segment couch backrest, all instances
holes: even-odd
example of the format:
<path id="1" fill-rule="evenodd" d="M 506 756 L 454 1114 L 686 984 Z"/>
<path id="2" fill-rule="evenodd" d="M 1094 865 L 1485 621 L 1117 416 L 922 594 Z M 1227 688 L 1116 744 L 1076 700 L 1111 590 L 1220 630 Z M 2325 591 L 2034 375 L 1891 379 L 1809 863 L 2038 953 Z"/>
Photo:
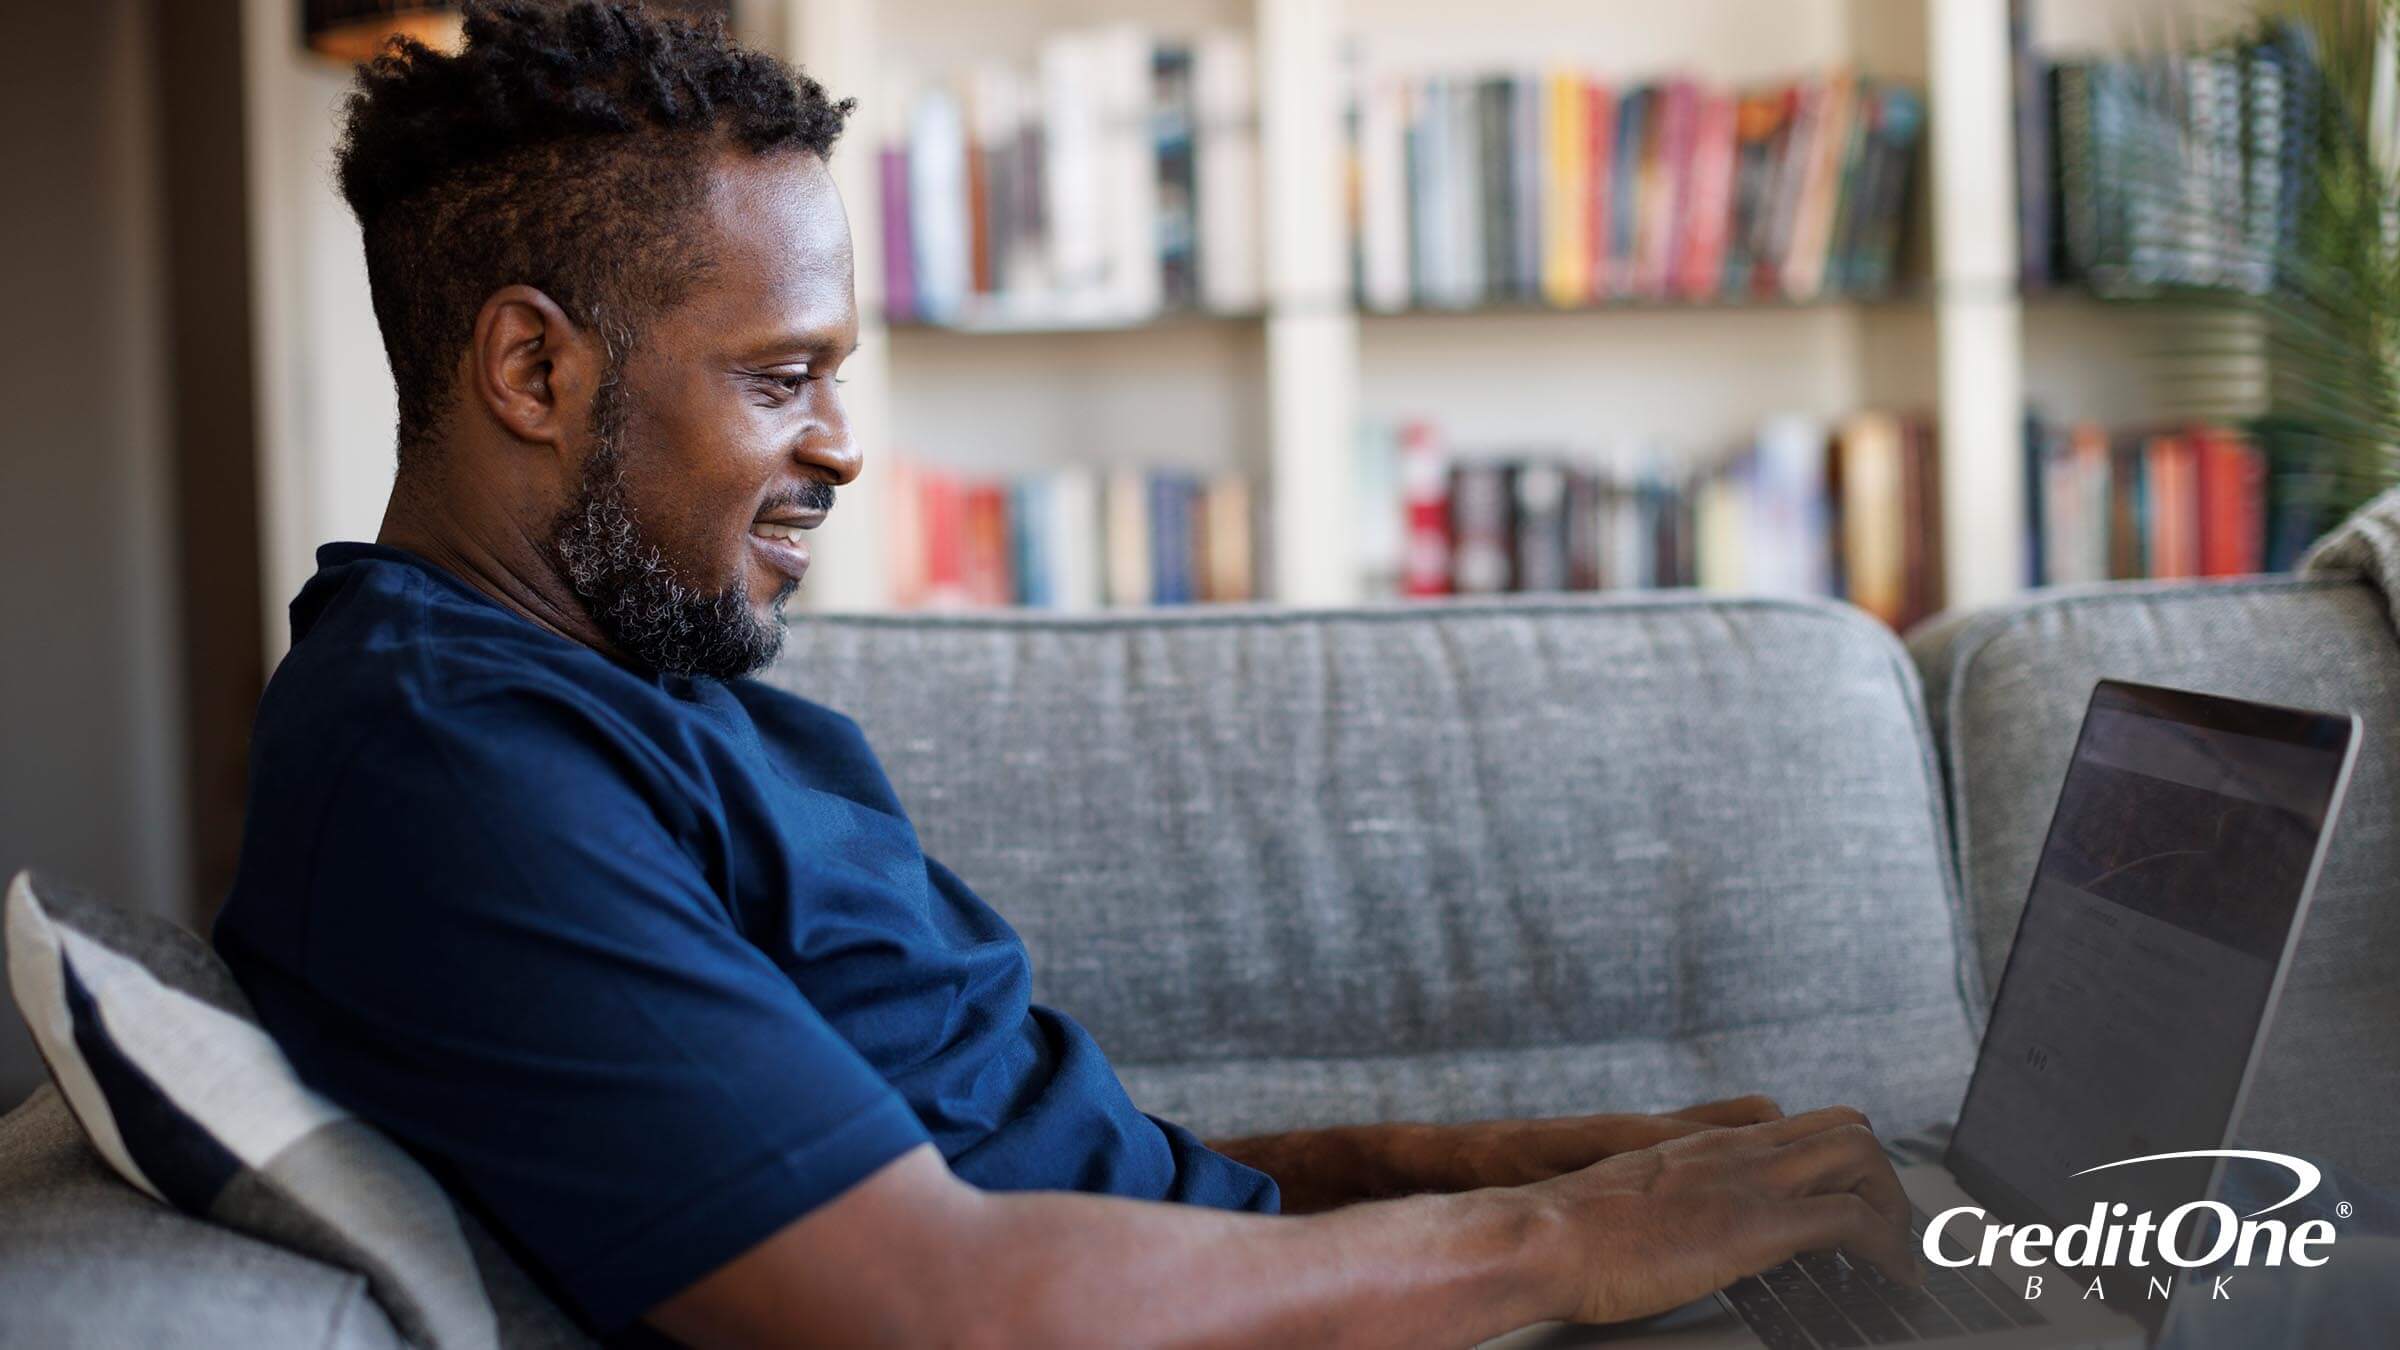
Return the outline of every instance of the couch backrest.
<path id="1" fill-rule="evenodd" d="M 2113 677 L 2361 715 L 2366 733 L 2352 781 L 2242 1131 L 2259 1146 L 2318 1154 L 2384 1183 L 2400 1182 L 2400 1122 L 2390 1110 L 2400 1091 L 2400 1000 L 2400 801 L 2400 651 L 2381 594 L 2363 583 L 2278 577 L 2204 583 L 2128 584 L 2040 593 L 1991 610 L 1952 617 L 1911 636 L 1944 749 L 1953 827 L 1986 990 L 1995 984 L 2010 947 L 2092 684 Z"/>
<path id="2" fill-rule="evenodd" d="M 1039 996 L 1089 1024 L 1145 1108 L 1212 1132 L 1388 1118 L 1439 1119 L 1665 1106 L 1762 1089 L 1793 1107 L 1851 1100 L 1896 1129 L 1954 1112 L 1972 1051 L 1964 931 L 1955 919 L 1936 779 L 1913 672 L 1893 637 L 1854 612 L 1819 604 L 1667 598 L 1445 605 L 1321 614 L 1249 611 L 1090 617 L 810 618 L 797 623 L 774 681 L 861 721 L 929 847 L 1017 925 L 1034 952 Z"/>
<path id="3" fill-rule="evenodd" d="M 92 1148 L 55 1089 L 46 1084 L 0 1119 L 0 1344 L 15 1346 L 138 1346 L 167 1344 L 272 1347 L 320 1347 L 324 1350 L 402 1350 L 405 1344 L 372 1296 L 364 1277 L 173 1209 L 140 1192 L 113 1173 Z"/>

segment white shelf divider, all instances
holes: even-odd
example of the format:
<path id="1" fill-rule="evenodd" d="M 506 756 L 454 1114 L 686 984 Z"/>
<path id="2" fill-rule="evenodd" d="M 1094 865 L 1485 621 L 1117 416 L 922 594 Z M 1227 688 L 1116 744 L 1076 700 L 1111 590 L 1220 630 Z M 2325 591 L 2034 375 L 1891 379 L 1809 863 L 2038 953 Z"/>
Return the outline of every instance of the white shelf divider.
<path id="1" fill-rule="evenodd" d="M 1351 308 L 1343 183 L 1340 0 L 1258 0 L 1255 26 L 1260 96 L 1261 170 L 1269 313 L 1266 338 L 1269 420 L 1271 596 L 1282 603 L 1335 606 L 1358 598 L 1360 583 L 1352 534 L 1356 514 L 1353 478 L 1358 410 L 1358 320 Z"/>
<path id="2" fill-rule="evenodd" d="M 2025 573 L 2022 441 L 2024 347 L 2016 265 L 2015 126 L 2007 0 L 1927 0 L 1931 170 L 1944 548 L 1948 606 L 1961 609 L 2000 600 L 2021 589 Z"/>

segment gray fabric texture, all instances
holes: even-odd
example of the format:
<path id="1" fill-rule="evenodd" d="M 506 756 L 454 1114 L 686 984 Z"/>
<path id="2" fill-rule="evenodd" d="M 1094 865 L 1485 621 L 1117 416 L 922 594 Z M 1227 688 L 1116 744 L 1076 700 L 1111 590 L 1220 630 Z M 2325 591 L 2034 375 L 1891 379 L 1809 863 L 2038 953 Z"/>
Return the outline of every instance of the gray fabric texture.
<path id="1" fill-rule="evenodd" d="M 1652 1109 L 1761 1090 L 1796 1108 L 1844 1099 L 1898 1129 L 1954 1112 L 1971 1057 L 1970 950 L 1955 912 L 1934 768 L 1913 672 L 1893 637 L 1854 612 L 1816 604 L 1667 597 L 1427 606 L 1322 614 L 1245 611 L 1088 617 L 814 618 L 798 623 L 771 680 L 859 719 L 929 847 L 1019 928 L 1035 957 L 1037 995 L 1088 1024 L 1146 1108 L 1212 1133 L 1356 1121 Z"/>
<path id="2" fill-rule="evenodd" d="M 2400 596 L 2400 485 L 2378 494 L 2313 546 L 2299 565 L 2302 573 L 2315 576 L 2363 577 L 2374 583 L 2386 596 Z"/>
<path id="3" fill-rule="evenodd" d="M 153 1345 L 236 1346 L 258 1350 L 401 1350 L 404 1344 L 358 1275 L 189 1216 L 151 1200 L 114 1175 L 90 1148 L 54 1088 L 46 1085 L 0 1121 L 0 1347 L 112 1350 Z"/>
<path id="4" fill-rule="evenodd" d="M 591 1343 L 498 1246 L 488 1240 L 414 1160 L 367 1122 L 353 1117 L 315 1130 L 274 1157 L 263 1170 L 240 1172 L 214 1200 L 208 1218 L 369 1276 L 372 1289 L 397 1291 L 386 1303 L 394 1321 L 414 1344 L 439 1344 L 450 1338 L 432 1334 L 436 1327 L 480 1327 L 512 1350 L 548 1350 Z"/>
<path id="5" fill-rule="evenodd" d="M 2400 1125 L 2390 1107 L 2400 1096 L 2400 990 L 2391 955 L 2400 949 L 2400 802 L 2400 652 L 2379 594 L 2355 580 L 2276 577 L 2201 583 L 2131 583 L 2044 593 L 1986 611 L 1948 617 L 1910 636 L 1943 744 L 1960 868 L 1988 991 L 2005 963 L 2091 687 L 2106 676 L 2311 708 L 2356 711 L 2364 723 L 2364 742 L 2242 1130 L 2261 1147 L 2323 1156 L 2378 1182 L 2400 1182 Z"/>
<path id="6" fill-rule="evenodd" d="M 162 917 L 125 911 L 44 880 L 25 892 L 34 921 L 75 933 L 131 963 L 143 977 L 190 996 L 225 1018 L 189 1008 L 172 1029 L 176 1051 L 143 1060 L 121 1032 L 111 1038 L 139 1085 L 99 1091 L 118 1134 L 163 1136 L 127 1139 L 132 1154 L 171 1158 L 206 1140 L 202 1149 L 239 1164 L 210 1194 L 166 1185 L 163 1192 L 221 1226 L 359 1274 L 393 1326 L 412 1344 L 430 1347 L 555 1347 L 589 1343 L 493 1241 L 469 1239 L 472 1224 L 420 1164 L 363 1120 L 342 1115 L 306 1131 L 254 1167 L 222 1144 L 237 1127 L 232 1102 L 287 1101 L 271 1089 L 292 1082 L 292 1069 L 256 1029 L 256 1017 L 237 983 L 205 943 Z M 111 986 L 85 973 L 105 1026 L 141 1004 L 118 1004 Z M 206 1094 L 169 1071 L 191 1061 L 216 1066 Z M 89 1073 L 66 1047 L 50 1047 L 53 1073 Z M 118 1089 L 153 1095 L 173 1108 L 162 1112 L 108 1095 Z M 326 1118 L 313 1111 L 304 1117 L 276 1117 L 290 1131 Z"/>

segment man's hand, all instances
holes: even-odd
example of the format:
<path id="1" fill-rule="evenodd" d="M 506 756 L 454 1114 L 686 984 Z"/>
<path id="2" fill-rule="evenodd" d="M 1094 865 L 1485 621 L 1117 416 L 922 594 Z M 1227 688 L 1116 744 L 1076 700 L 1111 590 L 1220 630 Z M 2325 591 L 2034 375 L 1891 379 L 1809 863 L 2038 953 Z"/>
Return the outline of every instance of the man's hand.
<path id="1" fill-rule="evenodd" d="M 1766 1096 L 1753 1095 L 1695 1105 L 1665 1114 L 1611 1114 L 1444 1125 L 1410 1124 L 1363 1125 L 1209 1142 L 1212 1148 L 1271 1175 L 1281 1187 L 1286 1213 L 1310 1213 L 1367 1200 L 1422 1193 L 1450 1193 L 1495 1186 L 1520 1186 L 1577 1171 L 1610 1157 L 1647 1148 L 1705 1130 L 1743 1126 L 1782 1119 L 1778 1105 Z"/>
<path id="2" fill-rule="evenodd" d="M 1524 1185 L 1577 1171 L 1608 1158 L 1645 1149 L 1706 1130 L 1751 1125 L 1783 1119 L 1779 1105 L 1761 1094 L 1697 1104 L 1662 1114 L 1610 1114 L 1480 1123 L 1444 1128 L 1454 1156 L 1444 1169 L 1449 1184 L 1434 1189 L 1455 1190 L 1481 1186 Z"/>
<path id="3" fill-rule="evenodd" d="M 1909 1239 L 1908 1200 L 1863 1115 L 1847 1107 L 1835 1107 L 1759 1124 L 1693 1132 L 1527 1188 L 1551 1206 L 1570 1288 L 1580 1291 L 1568 1316 L 1578 1322 L 1615 1322 L 1667 1311 L 1804 1251 L 1843 1248 L 1900 1282 L 1915 1283 L 1920 1277 Z"/>

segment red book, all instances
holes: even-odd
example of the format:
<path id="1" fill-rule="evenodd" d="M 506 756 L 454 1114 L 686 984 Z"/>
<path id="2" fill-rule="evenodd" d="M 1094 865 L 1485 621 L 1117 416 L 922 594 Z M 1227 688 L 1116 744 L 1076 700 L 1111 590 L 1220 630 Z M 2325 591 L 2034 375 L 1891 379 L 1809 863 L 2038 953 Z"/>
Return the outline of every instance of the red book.
<path id="1" fill-rule="evenodd" d="M 1587 172 L 1591 207 L 1587 219 L 1590 299 L 1597 302 L 1609 296 L 1609 249 L 1617 135 L 1618 94 L 1604 82 L 1594 81 L 1588 85 L 1585 105 L 1588 129 Z"/>
<path id="2" fill-rule="evenodd" d="M 1450 591 L 1451 551 L 1447 474 L 1438 434 L 1428 422 L 1412 422 L 1403 427 L 1399 435 L 1398 468 L 1405 525 L 1400 590 L 1405 596 L 1439 596 Z"/>
<path id="3" fill-rule="evenodd" d="M 1736 148 L 1736 117 L 1738 100 L 1731 94 L 1701 93 L 1692 145 L 1688 207 L 1681 225 L 1683 239 L 1675 291 L 1686 299 L 1711 299 L 1720 292 L 1727 247 L 1731 231 Z"/>
<path id="4" fill-rule="evenodd" d="M 2200 448 L 2199 482 L 2200 570 L 2205 576 L 2235 576 L 2256 573 L 2263 566 L 2265 465 L 2257 450 L 2225 427 L 2208 427 L 2192 433 Z"/>
<path id="5" fill-rule="evenodd" d="M 924 599 L 929 607 L 953 607 L 966 602 L 964 522 L 960 488 L 947 474 L 927 470 L 918 477 L 921 506 L 920 517 L 925 552 Z"/>
<path id="6" fill-rule="evenodd" d="M 1699 98 L 1697 87 L 1688 79 L 1676 79 L 1661 87 L 1646 134 L 1640 178 L 1640 217 L 1635 256 L 1635 293 L 1646 298 L 1663 299 L 1669 296 L 1679 260 L 1683 219 L 1687 213 L 1693 130 Z"/>
<path id="7" fill-rule="evenodd" d="M 1010 604 L 1014 595 L 1005 489 L 995 484 L 978 484 L 964 491 L 963 581 L 968 600 L 975 605 L 998 606 Z"/>
<path id="8" fill-rule="evenodd" d="M 2163 579 L 2183 579 L 2200 575 L 2198 463 L 2193 442 L 2171 433 L 2152 437 L 2146 449 L 2151 577 Z"/>

